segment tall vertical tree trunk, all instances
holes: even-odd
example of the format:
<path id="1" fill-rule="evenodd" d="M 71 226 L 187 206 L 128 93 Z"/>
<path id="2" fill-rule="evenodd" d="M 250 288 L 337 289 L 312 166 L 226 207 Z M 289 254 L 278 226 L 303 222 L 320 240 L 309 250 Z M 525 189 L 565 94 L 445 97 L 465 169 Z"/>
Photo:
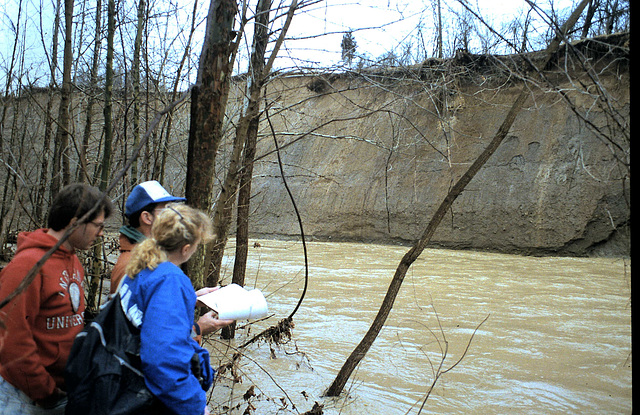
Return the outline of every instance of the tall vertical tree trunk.
<path id="1" fill-rule="evenodd" d="M 44 202 L 47 194 L 47 190 L 51 191 L 48 169 L 50 161 L 50 149 L 53 126 L 53 119 L 52 115 L 53 109 L 54 91 L 56 84 L 56 73 L 58 66 L 58 36 L 60 29 L 60 18 L 61 0 L 57 0 L 54 19 L 53 32 L 52 48 L 50 70 L 50 78 L 45 116 L 45 129 L 43 139 L 43 156 L 41 162 L 40 181 L 36 197 L 36 205 L 35 209 L 36 218 L 44 225 L 45 215 L 43 207 L 49 204 Z"/>
<path id="2" fill-rule="evenodd" d="M 235 16 L 237 12 L 237 3 L 233 0 L 210 0 L 204 43 L 200 59 L 197 83 L 192 87 L 191 106 L 191 114 L 187 160 L 187 175 L 185 195 L 189 204 L 204 211 L 210 211 L 213 191 L 216 154 L 222 137 L 223 125 L 232 70 L 232 62 L 231 58 L 234 47 L 233 40 L 235 36 L 232 30 Z M 187 263 L 186 267 L 195 287 L 203 287 L 205 279 L 205 247 L 200 247 Z"/>
<path id="3" fill-rule="evenodd" d="M 236 228 L 236 246 L 232 282 L 244 287 L 245 281 L 246 266 L 249 244 L 249 226 L 250 204 L 251 189 L 254 160 L 256 152 L 257 135 L 259 124 L 259 117 L 257 116 L 249 120 L 245 147 L 245 151 L 239 178 L 237 209 Z M 235 322 L 222 329 L 222 338 L 227 339 L 235 338 Z"/>
<path id="4" fill-rule="evenodd" d="M 347 359 L 326 393 L 327 396 L 339 396 L 351 374 L 366 354 L 384 325 L 396 298 L 408 269 L 424 250 L 441 221 L 456 199 L 464 190 L 468 184 L 500 145 L 508 132 L 529 95 L 529 86 L 525 85 L 516 99 L 496 134 L 485 150 L 479 156 L 470 167 L 454 185 L 438 208 L 421 237 L 416 243 L 403 257 L 394 275 L 381 306 L 372 324 L 362 340 L 356 347 Z M 573 28 L 579 16 L 590 0 L 583 0 L 557 34 L 554 40 L 550 43 L 545 52 L 546 62 L 541 68 L 545 67 L 558 49 L 560 42 L 569 30 Z"/>
<path id="5" fill-rule="evenodd" d="M 89 94 L 85 117 L 85 123 L 80 153 L 80 165 L 77 177 L 77 181 L 84 182 L 89 180 L 89 176 L 87 168 L 87 160 L 86 156 L 93 123 L 93 111 L 96 101 L 96 95 L 99 89 L 97 87 L 99 63 L 101 43 L 101 24 L 102 0 L 96 0 L 96 11 L 95 24 L 96 24 L 92 62 L 90 73 L 90 81 Z"/>
<path id="6" fill-rule="evenodd" d="M 2 111 L 0 117 L 0 157 L 4 158 L 3 150 L 5 137 L 3 133 L 5 130 L 6 115 L 7 115 L 9 98 L 13 76 L 13 72 L 15 68 L 17 51 L 19 42 L 22 10 L 22 2 L 19 3 L 18 17 L 12 53 L 11 60 L 6 77 L 6 82 L 2 104 Z M 0 251 L 4 247 L 6 240 L 6 230 L 8 229 L 9 213 L 15 209 L 15 205 L 17 201 L 14 196 L 13 201 L 10 208 L 9 203 L 2 203 L 0 210 Z M 6 180 L 2 192 L 3 201 L 10 200 L 9 193 L 11 188 L 10 184 L 13 173 L 7 165 Z M 16 107 L 15 111 L 14 120 L 18 118 L 17 113 L 18 111 Z M 7 149 L 11 149 L 10 143 Z M 19 105 L 19 102 L 14 105 Z"/>
<path id="7" fill-rule="evenodd" d="M 137 25 L 136 36 L 134 44 L 134 51 L 131 71 L 132 75 L 133 97 L 133 147 L 136 148 L 140 140 L 140 58 L 142 38 L 145 22 L 146 0 L 139 0 L 137 12 Z M 133 162 L 130 175 L 132 187 L 138 182 L 138 164 L 137 159 Z"/>
<path id="8" fill-rule="evenodd" d="M 266 48 L 269 34 L 268 25 L 272 0 L 260 0 L 256 9 L 252 54 L 250 59 L 249 78 L 249 102 L 244 114 L 239 121 L 237 131 L 236 142 L 242 142 L 244 149 L 244 155 L 238 171 L 233 173 L 230 169 L 229 174 L 237 174 L 232 179 L 233 184 L 226 183 L 238 190 L 238 195 L 236 237 L 236 254 L 233 272 L 232 282 L 244 287 L 244 281 L 248 248 L 248 231 L 252 175 L 255 155 L 260 116 L 259 111 L 259 100 L 266 73 L 264 73 Z M 216 272 L 215 277 L 219 279 L 219 272 L 226 239 L 219 239 L 221 249 L 216 251 L 216 256 L 212 259 Z M 219 212 L 225 218 L 216 224 L 228 228 L 231 217 L 231 205 L 227 199 L 225 209 Z M 235 323 L 223 329 L 222 338 L 233 338 L 235 333 Z M 227 233 L 224 228 L 220 233 Z M 217 207 L 221 205 L 219 200 Z"/>
<path id="9" fill-rule="evenodd" d="M 9 129 L 10 133 L 10 138 L 7 146 L 11 149 L 18 149 L 17 154 L 18 159 L 16 168 L 8 169 L 6 180 L 2 196 L 4 201 L 11 201 L 11 203 L 2 203 L 2 216 L 0 224 L 0 247 L 2 247 L 7 240 L 8 232 L 14 219 L 17 207 L 20 203 L 21 192 L 24 187 L 22 183 L 23 178 L 18 177 L 20 171 L 23 171 L 22 159 L 24 151 L 21 151 L 23 148 L 26 125 L 24 122 L 21 127 L 18 120 L 22 105 L 21 100 L 16 100 L 13 110 L 12 124 Z M 22 126 L 22 134 L 20 134 Z"/>
<path id="10" fill-rule="evenodd" d="M 9 148 L 15 151 L 14 159 L 15 164 L 8 173 L 3 195 L 2 218 L 0 230 L 0 247 L 3 247 L 8 237 L 8 231 L 14 222 L 20 222 L 15 218 L 21 214 L 17 208 L 25 202 L 21 199 L 26 187 L 25 177 L 22 172 L 25 172 L 25 154 L 27 153 L 25 145 L 27 135 L 28 123 L 19 121 L 21 113 L 28 111 L 22 108 L 22 100 L 19 99 L 14 102 L 13 111 L 12 124 L 9 129 L 10 133 Z M 23 50 L 21 59 L 24 60 L 24 50 Z"/>
<path id="11" fill-rule="evenodd" d="M 259 100 L 263 85 L 283 42 L 298 5 L 297 0 L 292 1 L 287 14 L 285 22 L 276 41 L 266 64 L 263 62 L 268 39 L 268 11 L 271 6 L 271 0 L 261 0 L 256 11 L 256 22 L 250 72 L 248 82 L 248 99 L 243 114 L 238 122 L 231 162 L 216 205 L 216 211 L 213 219 L 216 238 L 212 243 L 209 276 L 208 282 L 213 285 L 217 284 L 231 217 L 232 205 L 236 196 L 241 158 L 247 138 L 250 122 L 255 118 L 259 118 Z M 267 18 L 263 23 L 257 20 Z M 257 135 L 257 123 L 255 127 Z"/>
<path id="12" fill-rule="evenodd" d="M 22 0 L 18 3 L 18 10 L 17 21 L 15 27 L 15 34 L 10 63 L 7 69 L 5 86 L 4 91 L 4 95 L 2 98 L 2 111 L 0 117 L 0 156 L 4 148 L 4 135 L 6 115 L 8 110 L 8 105 L 10 92 L 16 64 L 17 52 L 20 36 L 20 31 L 22 16 Z"/>
<path id="13" fill-rule="evenodd" d="M 113 133 L 112 129 L 112 103 L 113 75 L 114 36 L 115 32 L 115 0 L 108 0 L 107 27 L 107 52 L 105 86 L 105 102 L 103 111 L 104 117 L 104 140 L 102 160 L 100 167 L 101 174 L 99 185 L 99 190 L 106 191 L 112 174 L 110 166 L 111 160 L 111 150 Z M 87 289 L 86 295 L 87 299 L 86 309 L 90 319 L 92 313 L 97 313 L 99 300 L 99 286 L 100 278 L 104 271 L 101 261 L 97 260 L 101 257 L 103 246 L 101 243 L 95 245 L 93 251 L 93 260 L 91 264 L 91 270 L 86 281 Z"/>
<path id="14" fill-rule="evenodd" d="M 103 154 L 101 166 L 101 171 L 100 190 L 106 189 L 111 174 L 110 170 L 111 154 L 111 145 L 113 138 L 112 113 L 112 98 L 114 75 L 113 65 L 114 47 L 115 23 L 115 0 L 108 0 L 107 29 L 107 45 L 106 66 L 104 106 L 103 112 L 104 116 L 104 137 Z"/>
<path id="15" fill-rule="evenodd" d="M 581 39 L 587 38 L 590 29 L 592 25 L 593 18 L 597 9 L 599 5 L 599 0 L 590 0 L 589 5 L 587 12 L 582 29 Z"/>
<path id="16" fill-rule="evenodd" d="M 54 154 L 54 164 L 52 172 L 52 183 L 51 190 L 53 195 L 57 194 L 61 187 L 70 183 L 69 150 L 70 112 L 69 110 L 71 101 L 71 72 L 73 61 L 72 36 L 73 34 L 73 12 L 74 0 L 65 0 L 65 32 L 63 66 L 63 77 L 57 127 L 54 145 L 55 149 Z"/>
<path id="17" fill-rule="evenodd" d="M 437 44 L 437 48 L 436 57 L 440 59 L 443 57 L 443 40 L 442 19 L 441 4 L 441 0 L 437 0 L 437 41 L 436 39 Z"/>

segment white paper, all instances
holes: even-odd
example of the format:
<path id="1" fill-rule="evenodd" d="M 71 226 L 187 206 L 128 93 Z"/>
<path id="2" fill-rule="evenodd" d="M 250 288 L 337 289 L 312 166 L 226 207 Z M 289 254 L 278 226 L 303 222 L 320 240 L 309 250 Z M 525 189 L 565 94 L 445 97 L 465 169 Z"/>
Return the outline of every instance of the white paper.
<path id="1" fill-rule="evenodd" d="M 266 316 L 268 312 L 268 308 L 266 300 L 260 290 L 256 289 L 248 290 L 237 284 L 230 284 L 217 290 L 198 297 L 198 300 L 213 310 L 217 312 L 219 319 L 245 320 L 246 319 L 258 319 Z"/>

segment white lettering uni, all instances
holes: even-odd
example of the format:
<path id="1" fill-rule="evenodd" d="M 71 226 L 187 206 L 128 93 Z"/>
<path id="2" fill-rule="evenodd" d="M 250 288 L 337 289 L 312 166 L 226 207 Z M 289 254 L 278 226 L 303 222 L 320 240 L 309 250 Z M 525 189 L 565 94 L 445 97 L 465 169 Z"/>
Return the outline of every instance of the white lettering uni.
<path id="1" fill-rule="evenodd" d="M 130 307 L 129 304 L 132 294 L 131 290 L 129 288 L 127 284 L 122 284 L 119 290 L 121 305 L 128 319 L 135 327 L 139 327 L 142 323 L 143 316 L 143 312 L 138 308 L 137 304 L 132 304 Z"/>
<path id="2" fill-rule="evenodd" d="M 66 316 L 62 316 L 48 317 L 46 320 L 46 330 L 53 330 L 66 329 L 79 326 L 84 324 L 84 319 L 82 314 L 76 314 L 74 315 Z"/>

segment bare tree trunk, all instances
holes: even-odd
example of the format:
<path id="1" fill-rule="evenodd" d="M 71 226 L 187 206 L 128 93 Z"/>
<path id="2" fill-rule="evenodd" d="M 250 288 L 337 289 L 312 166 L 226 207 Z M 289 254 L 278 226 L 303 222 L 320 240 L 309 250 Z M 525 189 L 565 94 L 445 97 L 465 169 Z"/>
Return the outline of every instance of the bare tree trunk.
<path id="1" fill-rule="evenodd" d="M 589 5 L 582 30 L 581 38 L 586 38 L 592 25 L 592 21 L 596 11 L 599 4 L 599 0 L 590 0 Z"/>
<path id="2" fill-rule="evenodd" d="M 149 32 L 149 26 L 145 24 L 145 37 L 144 35 L 145 52 L 143 56 L 145 69 L 145 76 L 144 80 L 145 84 L 145 90 L 144 92 L 146 104 L 144 108 L 145 120 L 148 120 L 152 111 L 152 104 L 151 99 L 152 95 L 151 91 L 153 82 L 151 78 L 151 67 L 148 54 L 149 50 L 148 36 Z M 154 137 L 156 130 L 154 130 L 151 136 L 144 146 L 144 151 L 142 159 L 142 166 L 138 169 L 144 173 L 146 177 L 149 177 L 149 172 L 151 172 L 150 148 L 155 140 Z M 150 179 L 155 179 L 154 177 L 150 177 Z"/>
<path id="3" fill-rule="evenodd" d="M 99 63 L 101 43 L 101 22 L 102 0 L 96 0 L 96 15 L 95 20 L 96 26 L 95 33 L 94 46 L 90 76 L 90 85 L 88 89 L 89 93 L 85 117 L 85 123 L 80 154 L 80 165 L 77 177 L 78 182 L 84 182 L 89 180 L 89 176 L 87 168 L 87 160 L 86 156 L 93 123 L 93 111 L 96 101 L 96 95 L 99 89 L 97 87 Z"/>
<path id="4" fill-rule="evenodd" d="M 114 75 L 113 64 L 114 46 L 115 24 L 115 0 L 108 0 L 108 9 L 107 20 L 108 24 L 107 35 L 106 77 L 105 78 L 105 102 L 103 111 L 104 117 L 104 137 L 103 154 L 101 166 L 101 171 L 100 190 L 106 189 L 111 174 L 110 170 L 111 154 L 111 144 L 113 139 L 112 110 L 112 98 Z"/>
<path id="5" fill-rule="evenodd" d="M 17 155 L 16 166 L 12 168 L 7 168 L 7 175 L 2 197 L 4 201 L 11 201 L 11 203 L 2 203 L 2 219 L 0 223 L 0 247 L 4 246 L 7 239 L 9 229 L 14 219 L 17 207 L 20 202 L 21 191 L 24 187 L 24 178 L 19 177 L 21 171 L 23 171 L 22 161 L 24 137 L 24 131 L 22 131 L 22 139 L 17 138 L 20 132 L 20 128 L 18 120 L 21 109 L 21 100 L 16 100 L 13 109 L 14 114 L 10 131 L 10 139 L 8 144 L 8 148 L 13 149 L 18 148 Z M 26 123 L 22 123 L 22 129 L 26 128 Z M 20 145 L 16 146 L 18 141 L 21 141 Z"/>
<path id="6" fill-rule="evenodd" d="M 40 179 L 35 200 L 35 217 L 44 225 L 44 217 L 45 215 L 43 207 L 49 203 L 45 203 L 46 191 L 48 187 L 49 179 L 48 169 L 50 160 L 50 150 L 53 120 L 52 116 L 54 95 L 53 91 L 55 87 L 54 81 L 49 86 L 48 91 L 47 104 L 45 114 L 45 129 L 43 137 L 43 156 L 41 161 L 40 174 Z"/>
<path id="7" fill-rule="evenodd" d="M 236 252 L 232 279 L 233 283 L 244 286 L 248 248 L 248 232 L 250 205 L 251 188 L 254 160 L 256 152 L 257 136 L 259 125 L 259 98 L 264 80 L 264 60 L 268 38 L 268 26 L 271 4 L 271 0 L 260 0 L 257 6 L 253 42 L 253 49 L 250 62 L 250 75 L 251 88 L 250 97 L 254 102 L 250 102 L 247 114 L 250 118 L 241 119 L 241 122 L 247 122 L 244 157 L 238 179 L 239 183 L 236 225 Z M 222 329 L 222 338 L 230 339 L 235 337 L 235 322 Z"/>
<path id="8" fill-rule="evenodd" d="M 437 0 L 437 14 L 438 24 L 437 31 L 438 35 L 437 36 L 437 53 L 436 57 L 442 60 L 443 56 L 443 38 L 442 19 L 441 4 L 441 0 Z"/>
<path id="9" fill-rule="evenodd" d="M 136 147 L 140 140 L 140 57 L 143 31 L 145 24 L 145 20 L 146 0 L 139 0 L 137 12 L 137 25 L 136 36 L 134 44 L 134 51 L 131 72 L 132 76 L 133 96 L 133 147 Z M 138 162 L 136 158 L 133 163 L 130 173 L 131 185 L 134 186 L 138 181 Z"/>
<path id="10" fill-rule="evenodd" d="M 60 15 L 61 1 L 57 0 L 54 21 L 51 59 L 50 68 L 50 79 L 48 91 L 47 104 L 45 116 L 45 129 L 43 139 L 43 156 L 41 162 L 40 181 L 36 197 L 35 215 L 44 227 L 45 214 L 43 207 L 48 204 L 45 203 L 46 191 L 50 186 L 48 169 L 50 160 L 50 149 L 53 126 L 53 119 L 52 114 L 53 110 L 54 90 L 56 85 L 56 81 L 55 77 L 58 66 L 58 39 L 60 27 Z"/>
<path id="11" fill-rule="evenodd" d="M 219 279 L 222 260 L 226 244 L 233 206 L 238 188 L 239 174 L 241 166 L 241 159 L 252 123 L 254 128 L 253 133 L 257 135 L 259 116 L 259 102 L 261 91 L 274 60 L 278 53 L 298 5 L 297 0 L 293 0 L 289 8 L 285 22 L 269 58 L 269 61 L 265 64 L 264 59 L 269 33 L 268 34 L 269 11 L 271 7 L 271 0 L 261 0 L 256 10 L 256 28 L 254 32 L 253 50 L 251 56 L 248 84 L 248 99 L 243 114 L 238 122 L 230 165 L 217 202 L 213 220 L 216 238 L 211 245 L 210 276 L 209 283 L 216 285 Z"/>
<path id="12" fill-rule="evenodd" d="M 1 155 L 4 147 L 4 135 L 3 137 L 4 128 L 8 107 L 7 103 L 10 93 L 16 62 L 17 49 L 19 44 L 22 13 L 22 0 L 21 0 L 18 6 L 18 12 L 17 21 L 15 27 L 15 33 L 10 64 L 7 70 L 5 87 L 3 99 L 2 112 L 0 118 L 0 153 Z M 0 220 L 2 220 L 1 216 Z"/>
<path id="13" fill-rule="evenodd" d="M 57 194 L 62 186 L 70 183 L 69 150 L 70 112 L 69 110 L 71 102 L 71 71 L 73 63 L 72 34 L 73 36 L 73 12 L 74 0 L 65 0 L 65 36 L 63 66 L 63 78 L 57 127 L 54 145 L 55 148 L 53 161 L 51 195 Z"/>
<path id="14" fill-rule="evenodd" d="M 242 154 L 247 137 L 248 119 L 243 116 L 238 122 L 230 163 L 215 206 L 215 210 L 213 216 L 213 226 L 215 235 L 215 239 L 210 243 L 210 250 L 205 261 L 209 265 L 207 283 L 208 287 L 217 285 L 220 277 L 220 270 L 228 235 L 228 231 L 231 220 L 233 206 L 237 195 L 237 186 Z"/>
<path id="15" fill-rule="evenodd" d="M 189 134 L 187 161 L 186 197 L 190 205 L 206 211 L 210 211 L 214 181 L 214 170 L 217 151 L 222 137 L 223 125 L 232 70 L 232 53 L 234 49 L 233 40 L 235 36 L 232 30 L 235 16 L 237 12 L 237 6 L 235 0 L 210 0 L 204 44 L 201 54 L 197 84 L 192 88 L 191 103 L 191 122 Z M 188 262 L 186 267 L 195 287 L 203 287 L 205 280 L 205 247 L 200 247 Z"/>
<path id="16" fill-rule="evenodd" d="M 249 242 L 249 225 L 251 189 L 254 160 L 256 152 L 257 135 L 259 123 L 259 117 L 256 116 L 250 120 L 248 128 L 245 146 L 245 152 L 239 178 L 237 210 L 236 227 L 236 248 L 232 278 L 232 282 L 242 286 L 246 285 L 245 284 L 246 263 L 248 254 Z M 235 335 L 235 322 L 222 329 L 222 339 L 232 339 Z"/>
<path id="17" fill-rule="evenodd" d="M 393 277 L 380 309 L 367 333 L 350 355 L 326 392 L 326 396 L 339 396 L 353 371 L 364 357 L 384 325 L 396 298 L 408 269 L 423 251 L 448 210 L 473 178 L 499 146 L 506 136 L 527 98 L 529 93 L 527 85 L 524 85 L 502 124 L 491 142 L 452 188 L 438 208 L 421 237 L 416 243 L 403 257 Z M 589 0 L 583 0 L 547 48 L 545 54 L 547 64 L 558 49 L 561 40 L 564 36 L 574 25 Z"/>
<path id="18" fill-rule="evenodd" d="M 3 150 L 5 137 L 3 133 L 5 130 L 5 122 L 8 109 L 9 94 L 13 77 L 13 72 L 15 68 L 17 49 L 19 44 L 22 7 L 22 3 L 20 1 L 17 21 L 11 60 L 7 75 L 3 100 L 2 112 L 0 118 L 0 157 L 4 158 Z M 6 241 L 6 231 L 8 228 L 8 223 L 9 213 L 15 209 L 16 198 L 14 198 L 13 203 L 10 208 L 8 203 L 2 203 L 0 210 L 0 251 L 2 250 Z M 9 200 L 10 180 L 13 176 L 11 169 L 7 167 L 7 172 L 6 181 L 3 187 L 2 196 L 4 201 Z M 14 118 L 14 123 L 17 116 L 17 108 Z M 6 148 L 11 149 L 10 142 Z"/>
<path id="19" fill-rule="evenodd" d="M 111 146 L 113 134 L 112 119 L 112 104 L 113 70 L 114 38 L 115 28 L 115 0 L 108 0 L 108 8 L 107 19 L 108 23 L 107 36 L 107 53 L 105 87 L 105 102 L 103 111 L 104 115 L 104 134 L 103 155 L 100 169 L 101 173 L 99 185 L 100 190 L 105 191 L 109 183 L 112 174 L 110 166 L 111 160 Z M 100 278 L 103 273 L 102 261 L 100 261 L 103 244 L 101 243 L 95 245 L 92 251 L 91 271 L 87 277 L 86 281 L 87 287 L 86 293 L 87 301 L 86 308 L 90 319 L 92 313 L 97 313 L 98 309 L 99 295 L 99 288 Z"/>
<path id="20" fill-rule="evenodd" d="M 10 148 L 17 149 L 16 154 L 14 157 L 15 165 L 11 170 L 7 177 L 7 182 L 2 200 L 12 202 L 5 204 L 10 205 L 8 210 L 3 206 L 3 219 L 0 233 L 2 241 L 0 248 L 4 245 L 8 235 L 8 230 L 12 225 L 18 212 L 17 207 L 23 203 L 22 199 L 22 194 L 26 186 L 24 173 L 24 157 L 27 152 L 25 149 L 25 140 L 27 127 L 27 123 L 18 121 L 19 115 L 23 110 L 21 100 L 17 100 L 14 107 L 14 113 L 11 130 Z"/>

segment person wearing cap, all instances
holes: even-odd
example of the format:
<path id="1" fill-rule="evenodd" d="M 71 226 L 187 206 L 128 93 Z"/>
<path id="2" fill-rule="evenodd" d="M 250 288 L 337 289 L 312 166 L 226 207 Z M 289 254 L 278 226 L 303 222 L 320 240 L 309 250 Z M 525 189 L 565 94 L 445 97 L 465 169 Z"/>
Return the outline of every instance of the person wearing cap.
<path id="1" fill-rule="evenodd" d="M 111 272 L 110 289 L 110 295 L 113 296 L 117 292 L 125 274 L 125 270 L 130 261 L 132 249 L 139 243 L 151 237 L 151 230 L 155 219 L 166 206 L 170 203 L 185 202 L 186 198 L 171 195 L 157 180 L 151 180 L 136 185 L 127 199 L 125 206 L 125 215 L 128 220 L 129 224 L 121 227 L 119 231 L 120 254 Z M 202 336 L 213 332 L 233 322 L 233 320 L 224 320 L 218 319 L 212 310 L 200 317 L 198 321 L 193 326 L 192 336 L 198 340 Z M 195 292 L 197 297 L 218 289 L 218 287 L 206 287 Z"/>
<path id="2" fill-rule="evenodd" d="M 115 294 L 122 279 L 125 274 L 125 269 L 131 256 L 131 252 L 135 245 L 150 237 L 152 225 L 157 214 L 170 202 L 183 202 L 187 200 L 183 197 L 177 197 L 170 194 L 158 181 L 153 180 L 141 183 L 135 186 L 131 193 L 128 197 L 125 206 L 125 216 L 127 217 L 129 224 L 121 227 L 119 231 L 120 254 L 111 272 L 111 279 L 110 294 Z"/>

